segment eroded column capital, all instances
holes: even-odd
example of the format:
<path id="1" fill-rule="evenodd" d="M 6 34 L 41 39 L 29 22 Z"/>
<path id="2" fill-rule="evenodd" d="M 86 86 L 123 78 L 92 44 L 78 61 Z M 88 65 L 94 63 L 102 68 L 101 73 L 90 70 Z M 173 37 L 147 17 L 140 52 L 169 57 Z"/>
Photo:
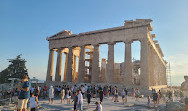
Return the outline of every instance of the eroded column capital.
<path id="1" fill-rule="evenodd" d="M 95 47 L 99 47 L 99 44 L 91 44 Z"/>
<path id="2" fill-rule="evenodd" d="M 62 52 L 64 48 L 58 48 L 57 51 L 58 53 L 62 53 Z"/>
<path id="3" fill-rule="evenodd" d="M 150 41 L 146 38 L 142 38 L 138 39 L 140 42 L 148 42 Z"/>
<path id="4" fill-rule="evenodd" d="M 126 44 L 130 44 L 134 42 L 131 40 L 127 40 L 123 42 Z"/>
<path id="5" fill-rule="evenodd" d="M 83 45 L 78 47 L 82 48 L 85 48 L 87 46 L 85 45 Z"/>
<path id="6" fill-rule="evenodd" d="M 140 44 L 149 44 L 147 45 L 152 46 L 151 42 L 147 39 L 145 38 L 140 39 L 138 40 L 142 43 Z"/>
<path id="7" fill-rule="evenodd" d="M 110 45 L 115 45 L 117 43 L 113 42 L 110 42 L 106 44 Z"/>
<path id="8" fill-rule="evenodd" d="M 55 51 L 55 49 L 49 49 L 49 51 Z"/>

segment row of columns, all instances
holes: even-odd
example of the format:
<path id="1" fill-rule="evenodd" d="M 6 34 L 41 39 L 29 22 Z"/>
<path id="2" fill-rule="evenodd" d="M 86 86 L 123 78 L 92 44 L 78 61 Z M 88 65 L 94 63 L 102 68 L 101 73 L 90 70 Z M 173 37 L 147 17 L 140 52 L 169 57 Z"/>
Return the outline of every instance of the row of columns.
<path id="1" fill-rule="evenodd" d="M 147 40 L 141 40 L 141 84 L 147 86 L 149 86 L 149 81 L 148 68 L 148 44 Z M 124 83 L 128 85 L 129 85 L 133 84 L 132 77 L 132 64 L 131 45 L 132 41 L 127 41 L 129 42 L 125 42 L 125 67 L 125 72 Z M 107 83 L 113 83 L 114 79 L 114 44 L 116 43 L 109 43 L 108 46 L 108 55 L 106 79 Z M 99 60 L 99 44 L 93 45 L 94 47 L 93 57 L 92 64 L 92 68 L 91 83 L 96 83 L 100 82 L 99 75 L 100 75 Z M 69 53 L 67 59 L 66 58 L 67 65 L 65 69 L 64 76 L 64 80 L 67 82 L 72 82 L 72 74 L 73 54 L 73 49 L 71 46 L 69 49 Z M 79 65 L 78 76 L 78 82 L 84 82 L 85 70 L 85 46 L 81 46 L 80 53 Z M 57 63 L 56 68 L 55 81 L 61 81 L 62 61 L 62 49 L 58 49 Z M 53 50 L 50 50 L 49 57 L 47 75 L 46 80 L 48 81 L 52 81 L 53 72 L 54 52 Z"/>

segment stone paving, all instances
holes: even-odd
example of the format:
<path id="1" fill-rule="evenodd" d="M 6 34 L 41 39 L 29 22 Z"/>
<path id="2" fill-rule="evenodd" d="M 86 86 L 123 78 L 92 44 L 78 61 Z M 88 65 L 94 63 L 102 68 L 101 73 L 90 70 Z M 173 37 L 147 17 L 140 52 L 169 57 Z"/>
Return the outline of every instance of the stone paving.
<path id="1" fill-rule="evenodd" d="M 105 97 L 103 103 L 102 102 L 103 110 L 104 111 L 159 111 L 159 109 L 158 108 L 154 108 L 153 101 L 151 104 L 151 108 L 147 107 L 147 99 L 146 97 L 138 99 L 140 100 L 138 101 L 134 101 L 136 100 L 131 98 L 133 97 L 128 97 L 128 103 L 124 105 L 123 105 L 121 101 L 121 97 L 119 95 L 119 102 L 117 103 L 115 103 L 111 101 L 112 97 L 109 98 Z M 41 99 L 39 100 L 39 104 L 40 108 L 36 110 L 39 111 L 46 111 L 46 110 L 50 111 L 55 110 L 68 111 L 73 110 L 73 103 L 68 105 L 66 101 L 62 103 L 61 102 L 60 98 L 55 98 L 54 102 L 53 104 L 49 104 L 48 101 L 48 99 Z M 93 99 L 91 100 L 90 109 L 87 108 L 87 103 L 86 99 L 84 99 L 83 110 L 88 111 L 93 111 L 96 107 L 96 105 L 94 103 L 97 101 L 99 101 L 98 97 L 97 99 Z M 16 107 L 15 106 L 9 107 L 4 106 L 3 108 L 1 105 L 0 109 L 3 111 L 4 110 L 12 110 Z M 163 106 L 166 104 L 159 104 L 159 106 Z"/>

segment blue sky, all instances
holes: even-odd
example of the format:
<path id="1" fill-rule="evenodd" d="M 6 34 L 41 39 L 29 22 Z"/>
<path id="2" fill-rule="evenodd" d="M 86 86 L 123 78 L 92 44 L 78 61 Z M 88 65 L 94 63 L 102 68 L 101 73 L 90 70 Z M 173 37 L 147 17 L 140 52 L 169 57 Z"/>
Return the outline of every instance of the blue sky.
<path id="1" fill-rule="evenodd" d="M 173 84 L 180 84 L 183 80 L 183 76 L 188 74 L 187 67 L 188 69 L 188 53 L 187 49 L 188 45 L 187 39 L 188 23 L 188 0 L 183 0 L 179 1 L 175 0 L 157 0 L 159 1 L 151 0 L 112 0 L 76 0 L 34 0 L 30 1 L 20 0 L 1 0 L 0 3 L 0 50 L 0 71 L 7 67 L 8 63 L 7 59 L 14 58 L 19 54 L 22 54 L 27 61 L 27 67 L 31 77 L 37 77 L 40 79 L 45 79 L 46 75 L 48 56 L 48 43 L 45 38 L 63 30 L 70 30 L 74 33 L 78 33 L 102 29 L 120 26 L 122 26 L 125 20 L 149 18 L 153 20 L 152 24 L 154 29 L 152 33 L 156 34 L 156 38 L 159 42 L 165 56 L 165 59 L 171 63 L 172 79 Z M 117 54 L 115 54 L 116 62 L 123 62 L 124 45 L 120 43 L 115 46 L 115 50 Z M 107 45 L 102 45 L 100 49 L 105 53 L 99 56 L 102 58 L 107 56 Z M 138 44 L 133 47 L 133 55 L 136 59 L 139 54 L 138 52 L 139 48 L 137 48 Z"/>

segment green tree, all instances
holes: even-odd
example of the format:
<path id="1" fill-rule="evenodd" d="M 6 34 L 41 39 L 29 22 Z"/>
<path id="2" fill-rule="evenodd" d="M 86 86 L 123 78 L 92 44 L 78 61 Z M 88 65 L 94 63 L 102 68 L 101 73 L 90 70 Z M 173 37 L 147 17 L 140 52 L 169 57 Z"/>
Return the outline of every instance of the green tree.
<path id="1" fill-rule="evenodd" d="M 14 59 L 8 59 L 10 63 L 8 67 L 1 72 L 0 73 L 0 83 L 6 83 L 11 81 L 8 81 L 8 78 L 21 78 L 24 74 L 28 74 L 27 72 L 26 65 L 25 67 L 26 60 L 21 58 L 21 54 L 19 55 Z"/>

